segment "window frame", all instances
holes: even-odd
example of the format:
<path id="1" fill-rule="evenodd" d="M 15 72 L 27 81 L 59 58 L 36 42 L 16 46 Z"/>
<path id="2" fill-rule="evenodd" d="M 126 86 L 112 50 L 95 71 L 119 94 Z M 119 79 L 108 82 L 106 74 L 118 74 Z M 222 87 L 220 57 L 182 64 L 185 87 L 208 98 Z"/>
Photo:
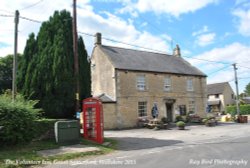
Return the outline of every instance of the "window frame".
<path id="1" fill-rule="evenodd" d="M 196 104 L 194 99 L 190 99 L 188 102 L 188 113 L 194 114 L 196 113 Z M 191 109 L 193 110 L 190 110 Z M 191 112 L 192 112 L 193 113 L 191 113 Z"/>
<path id="2" fill-rule="evenodd" d="M 193 79 L 192 78 L 188 78 L 186 83 L 187 91 L 194 91 Z"/>
<path id="3" fill-rule="evenodd" d="M 138 116 L 139 117 L 146 117 L 148 113 L 147 112 L 147 108 L 148 110 L 147 105 L 147 101 L 138 101 L 137 106 L 138 110 L 137 108 Z"/>
<path id="4" fill-rule="evenodd" d="M 137 75 L 136 78 L 136 86 L 137 90 L 141 91 L 145 91 L 146 89 L 146 76 L 144 75 Z"/>
<path id="5" fill-rule="evenodd" d="M 164 79 L 164 91 L 167 91 L 168 92 L 172 90 L 172 80 L 170 76 L 166 76 Z"/>
<path id="6" fill-rule="evenodd" d="M 180 116 L 185 116 L 187 114 L 187 110 L 186 105 L 179 105 L 178 108 L 179 108 L 179 112 Z"/>

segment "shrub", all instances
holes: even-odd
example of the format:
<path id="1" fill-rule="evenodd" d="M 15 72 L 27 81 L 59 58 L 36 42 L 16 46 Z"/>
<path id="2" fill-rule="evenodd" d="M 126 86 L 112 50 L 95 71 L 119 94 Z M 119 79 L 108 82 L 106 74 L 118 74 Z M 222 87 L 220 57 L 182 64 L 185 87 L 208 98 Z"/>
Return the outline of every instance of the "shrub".
<path id="1" fill-rule="evenodd" d="M 55 134 L 54 136 L 54 126 L 55 122 L 59 121 L 56 119 L 49 119 L 43 118 L 41 119 L 35 120 L 34 123 L 34 137 L 33 135 L 34 139 L 32 140 L 39 140 L 50 139 L 54 138 Z"/>
<path id="2" fill-rule="evenodd" d="M 168 123 L 168 121 L 166 117 L 162 117 L 161 120 L 162 123 Z"/>
<path id="3" fill-rule="evenodd" d="M 179 121 L 184 121 L 183 117 L 179 115 L 175 117 L 177 118 L 175 119 L 177 123 Z"/>
<path id="4" fill-rule="evenodd" d="M 184 127 L 186 125 L 185 122 L 181 121 L 178 121 L 176 124 L 176 126 L 180 127 Z"/>
<path id="5" fill-rule="evenodd" d="M 245 104 L 247 105 L 240 105 L 240 114 L 243 115 L 248 115 L 249 114 L 250 116 L 250 104 Z M 236 115 L 237 112 L 236 107 L 237 106 L 227 106 L 226 108 L 228 113 L 230 113 L 232 115 Z"/>
<path id="6" fill-rule="evenodd" d="M 26 101 L 22 96 L 18 95 L 16 98 L 15 102 L 12 102 L 12 100 L 10 96 L 6 94 L 2 94 L 4 95 L 0 95 L 0 126 L 4 126 L 3 127 L 0 131 L 0 144 L 3 145 L 11 145 L 20 143 L 29 142 L 34 136 L 35 129 L 34 124 L 34 122 L 38 117 L 40 113 L 41 109 L 34 109 L 34 105 L 38 102 L 36 101 Z"/>

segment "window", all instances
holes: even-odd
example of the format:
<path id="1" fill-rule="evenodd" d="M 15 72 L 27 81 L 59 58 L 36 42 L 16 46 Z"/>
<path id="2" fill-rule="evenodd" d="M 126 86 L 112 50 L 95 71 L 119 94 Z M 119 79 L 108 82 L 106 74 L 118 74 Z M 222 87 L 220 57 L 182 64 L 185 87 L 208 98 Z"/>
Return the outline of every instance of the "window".
<path id="1" fill-rule="evenodd" d="M 164 81 L 164 90 L 166 91 L 170 91 L 171 89 L 171 78 L 170 77 L 166 77 Z"/>
<path id="2" fill-rule="evenodd" d="M 137 89 L 142 91 L 145 90 L 146 90 L 145 77 L 145 75 L 141 75 L 137 76 Z"/>
<path id="3" fill-rule="evenodd" d="M 138 102 L 138 113 L 139 117 L 147 116 L 147 102 L 145 101 L 143 102 Z"/>
<path id="4" fill-rule="evenodd" d="M 195 114 L 195 101 L 193 100 L 189 100 L 189 107 L 188 105 L 189 113 L 193 114 L 194 112 Z"/>
<path id="5" fill-rule="evenodd" d="M 193 80 L 192 79 L 188 79 L 187 82 L 187 91 L 193 91 Z"/>
<path id="6" fill-rule="evenodd" d="M 186 106 L 184 105 L 179 105 L 179 109 L 180 115 L 186 115 Z"/>
<path id="7" fill-rule="evenodd" d="M 217 94 L 216 93 L 215 98 L 219 98 L 219 94 Z"/>

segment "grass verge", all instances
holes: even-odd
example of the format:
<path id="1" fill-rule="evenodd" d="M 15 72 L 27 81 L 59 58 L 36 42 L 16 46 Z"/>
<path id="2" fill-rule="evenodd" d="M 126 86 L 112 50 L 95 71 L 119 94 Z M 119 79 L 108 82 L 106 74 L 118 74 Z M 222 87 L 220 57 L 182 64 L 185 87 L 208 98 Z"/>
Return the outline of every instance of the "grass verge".
<path id="1" fill-rule="evenodd" d="M 27 167 L 33 165 L 39 164 L 54 163 L 60 161 L 64 161 L 72 159 L 80 158 L 90 156 L 107 154 L 115 150 L 117 146 L 117 142 L 113 139 L 105 138 L 105 142 L 109 142 L 111 144 L 107 146 L 97 144 L 93 142 L 85 140 L 80 140 L 80 144 L 97 147 L 101 150 L 99 151 L 85 152 L 59 155 L 46 157 L 39 156 L 36 151 L 50 149 L 58 148 L 61 146 L 57 144 L 56 144 L 54 140 L 50 140 L 42 141 L 31 142 L 30 144 L 26 144 L 8 147 L 1 147 L 0 150 L 0 167 L 3 168 L 8 168 Z M 33 161 L 31 162 L 29 164 L 29 161 Z"/>

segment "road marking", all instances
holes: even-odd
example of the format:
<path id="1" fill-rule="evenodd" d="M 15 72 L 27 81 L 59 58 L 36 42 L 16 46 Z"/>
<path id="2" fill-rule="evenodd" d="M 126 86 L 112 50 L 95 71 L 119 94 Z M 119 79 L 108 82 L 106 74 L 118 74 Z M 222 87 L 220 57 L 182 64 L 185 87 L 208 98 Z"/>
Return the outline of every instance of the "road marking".
<path id="1" fill-rule="evenodd" d="M 154 150 L 156 151 L 151 151 L 144 153 L 147 154 L 158 153 L 162 151 L 158 150 Z"/>
<path id="2" fill-rule="evenodd" d="M 123 156 L 116 157 L 117 159 L 121 159 L 129 157 L 130 156 L 125 156 L 127 155 Z"/>

